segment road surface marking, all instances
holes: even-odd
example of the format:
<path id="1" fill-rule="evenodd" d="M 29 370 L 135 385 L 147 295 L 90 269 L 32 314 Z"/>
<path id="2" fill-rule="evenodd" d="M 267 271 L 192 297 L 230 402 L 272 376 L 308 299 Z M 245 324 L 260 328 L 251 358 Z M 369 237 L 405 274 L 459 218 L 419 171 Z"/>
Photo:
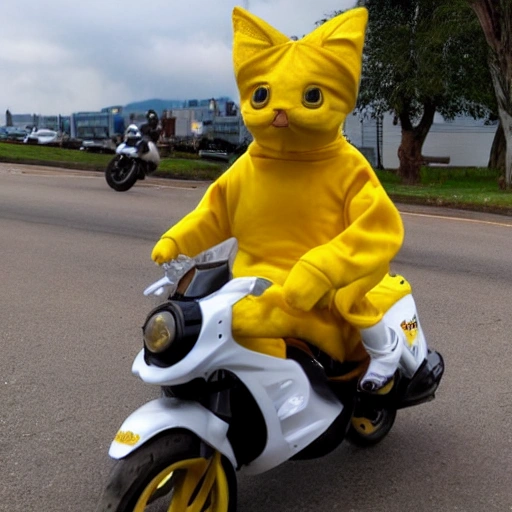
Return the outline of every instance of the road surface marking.
<path id="1" fill-rule="evenodd" d="M 512 224 L 503 223 L 499 222 L 487 221 L 475 219 L 470 219 L 458 217 L 445 216 L 441 215 L 431 214 L 425 214 L 409 212 L 399 212 L 403 215 L 406 215 L 419 217 L 434 218 L 439 219 L 456 221 L 483 224 L 512 228 Z"/>
<path id="2" fill-rule="evenodd" d="M 64 178 L 93 179 L 104 178 L 104 173 L 100 171 L 86 171 L 62 169 L 58 170 L 48 169 L 22 169 L 8 166 L 5 170 L 0 168 L 0 174 L 7 174 L 19 176 L 54 178 Z M 185 190 L 195 190 L 206 185 L 201 182 L 196 183 L 191 180 L 191 184 L 175 185 L 169 185 L 165 183 L 165 178 L 148 178 L 156 181 L 142 182 L 138 181 L 136 185 L 148 188 Z"/>

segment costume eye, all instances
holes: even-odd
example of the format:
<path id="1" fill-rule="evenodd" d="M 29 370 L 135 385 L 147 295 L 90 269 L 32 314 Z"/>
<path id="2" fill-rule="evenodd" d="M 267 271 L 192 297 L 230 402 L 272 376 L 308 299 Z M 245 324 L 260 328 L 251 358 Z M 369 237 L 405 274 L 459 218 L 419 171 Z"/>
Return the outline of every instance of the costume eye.
<path id="1" fill-rule="evenodd" d="M 319 87 L 315 86 L 310 86 L 305 89 L 303 97 L 303 103 L 305 107 L 312 108 L 316 108 L 320 107 L 323 102 L 323 96 L 322 92 Z"/>
<path id="2" fill-rule="evenodd" d="M 270 99 L 270 90 L 269 86 L 258 86 L 254 92 L 252 96 L 251 101 L 252 106 L 256 109 L 260 109 L 267 105 Z"/>

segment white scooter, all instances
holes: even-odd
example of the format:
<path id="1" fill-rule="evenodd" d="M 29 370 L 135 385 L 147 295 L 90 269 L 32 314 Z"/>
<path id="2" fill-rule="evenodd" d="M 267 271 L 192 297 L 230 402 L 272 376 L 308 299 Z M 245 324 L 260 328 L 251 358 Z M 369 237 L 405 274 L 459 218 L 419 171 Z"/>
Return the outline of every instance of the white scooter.
<path id="1" fill-rule="evenodd" d="M 156 144 L 151 140 L 144 137 L 139 129 L 136 125 L 130 124 L 125 132 L 123 141 L 116 149 L 116 155 L 109 163 L 105 172 L 105 177 L 109 186 L 115 190 L 121 192 L 129 190 L 135 184 L 138 179 L 143 179 L 157 169 L 160 162 L 160 155 Z"/>
<path id="2" fill-rule="evenodd" d="M 324 353 L 304 342 L 289 344 L 286 360 L 247 350 L 235 342 L 231 332 L 232 305 L 249 294 L 261 295 L 272 283 L 259 278 L 231 278 L 231 265 L 237 250 L 236 240 L 230 239 L 193 259 L 182 256 L 165 266 L 165 276 L 147 289 L 144 294 L 160 298 L 160 304 L 150 312 L 143 326 L 144 347 L 133 362 L 132 372 L 146 383 L 162 387 L 162 397 L 143 405 L 124 421 L 111 444 L 109 455 L 117 461 L 97 509 L 103 512 L 147 511 L 162 501 L 166 506 L 156 509 L 174 512 L 235 512 L 237 500 L 237 472 L 259 474 L 290 460 L 317 458 L 331 452 L 346 438 L 363 447 L 382 441 L 393 425 L 397 410 L 433 399 L 444 370 L 442 355 L 428 349 L 424 337 L 417 335 L 411 345 L 403 335 L 404 350 L 393 390 L 385 395 L 371 395 L 357 390 L 357 379 L 344 379 L 355 367 L 349 363 L 334 362 Z M 399 330 L 403 318 L 417 318 L 413 299 L 408 295 L 393 307 L 384 318 Z"/>

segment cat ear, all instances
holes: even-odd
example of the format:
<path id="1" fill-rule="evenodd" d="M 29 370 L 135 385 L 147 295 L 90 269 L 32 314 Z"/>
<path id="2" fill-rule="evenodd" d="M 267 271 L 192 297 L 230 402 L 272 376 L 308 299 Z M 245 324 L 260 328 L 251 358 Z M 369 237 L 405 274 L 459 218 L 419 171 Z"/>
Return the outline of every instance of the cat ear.
<path id="1" fill-rule="evenodd" d="M 363 50 L 365 31 L 368 18 L 368 12 L 366 8 L 354 8 L 329 20 L 301 40 L 303 41 L 330 50 L 337 54 L 342 54 L 351 53 L 360 58 Z"/>
<path id="2" fill-rule="evenodd" d="M 236 75 L 241 65 L 254 56 L 262 51 L 275 46 L 289 42 L 289 38 L 274 28 L 264 21 L 245 10 L 239 7 L 235 7 L 233 11 L 233 28 L 234 32 L 233 57 Z"/>

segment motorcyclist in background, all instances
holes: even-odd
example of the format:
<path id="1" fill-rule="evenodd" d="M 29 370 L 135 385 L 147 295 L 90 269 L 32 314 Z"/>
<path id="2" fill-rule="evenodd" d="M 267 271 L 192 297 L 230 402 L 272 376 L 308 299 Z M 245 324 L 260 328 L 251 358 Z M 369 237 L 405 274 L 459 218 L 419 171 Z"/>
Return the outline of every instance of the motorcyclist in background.
<path id="1" fill-rule="evenodd" d="M 146 120 L 148 121 L 140 126 L 140 130 L 144 138 L 148 138 L 157 145 L 161 132 L 161 128 L 159 126 L 159 119 L 157 113 L 153 110 L 149 110 L 146 114 Z"/>
<path id="2" fill-rule="evenodd" d="M 162 129 L 159 125 L 159 119 L 157 114 L 154 110 L 150 109 L 146 114 L 146 118 L 147 122 L 142 124 L 139 129 L 142 135 L 142 139 L 139 144 L 140 149 L 143 155 L 144 154 L 150 151 L 148 142 L 152 141 L 155 145 L 154 151 L 158 151 L 156 146 L 160 137 Z M 156 170 L 156 165 L 150 162 L 147 163 L 155 168 L 149 170 Z"/>

